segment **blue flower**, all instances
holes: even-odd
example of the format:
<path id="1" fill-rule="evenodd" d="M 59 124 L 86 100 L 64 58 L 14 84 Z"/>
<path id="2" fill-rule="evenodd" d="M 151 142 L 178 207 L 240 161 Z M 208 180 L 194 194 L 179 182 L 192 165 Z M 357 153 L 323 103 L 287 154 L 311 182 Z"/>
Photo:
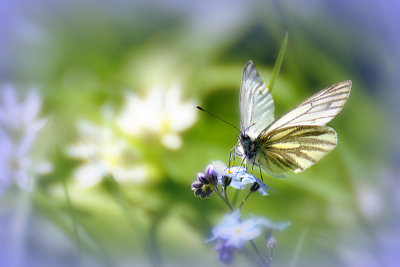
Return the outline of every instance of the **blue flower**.
<path id="1" fill-rule="evenodd" d="M 256 218 L 255 219 L 257 224 L 262 226 L 268 229 L 275 230 L 283 231 L 285 228 L 291 225 L 291 223 L 287 221 L 278 223 L 271 222 L 269 219 L 262 217 L 258 217 Z"/>
<path id="2" fill-rule="evenodd" d="M 252 240 L 256 238 L 260 235 L 262 231 L 260 225 L 256 219 L 252 218 L 247 219 L 242 221 L 240 218 L 240 214 L 239 211 L 234 211 L 224 217 L 222 222 L 214 227 L 212 230 L 212 237 L 207 241 L 221 240 L 225 241 L 223 246 L 227 247 L 242 248 L 246 241 Z"/>
<path id="3" fill-rule="evenodd" d="M 245 244 L 248 241 L 254 240 L 262 234 L 263 230 L 283 230 L 291 224 L 288 222 L 274 223 L 263 217 L 251 217 L 241 221 L 239 209 L 233 212 L 224 216 L 223 221 L 212 228 L 212 235 L 206 242 L 216 241 L 217 242 L 213 248 L 219 252 L 219 258 L 221 262 L 228 264 L 233 262 L 234 252 L 240 250 Z M 275 245 L 272 239 L 269 245 Z"/>
<path id="4" fill-rule="evenodd" d="M 240 212 L 237 210 L 229 214 L 225 215 L 221 223 L 215 226 L 212 230 L 212 237 L 207 240 L 207 242 L 213 241 L 219 239 L 226 240 L 226 246 L 232 246 L 236 248 L 241 248 L 246 241 L 252 240 L 256 238 L 260 235 L 263 228 L 274 230 L 279 230 L 281 231 L 291 224 L 290 222 L 275 223 L 264 217 L 251 217 L 245 220 L 240 220 Z"/>
<path id="5" fill-rule="evenodd" d="M 228 167 L 221 161 L 213 161 L 210 166 L 217 173 L 218 183 L 222 185 L 224 177 L 228 177 L 231 178 L 230 186 L 240 190 L 246 188 L 248 184 L 252 184 L 256 183 L 260 186 L 257 190 L 264 196 L 268 195 L 268 190 L 271 189 L 267 185 L 257 178 L 247 172 L 245 168 L 241 166 Z"/>

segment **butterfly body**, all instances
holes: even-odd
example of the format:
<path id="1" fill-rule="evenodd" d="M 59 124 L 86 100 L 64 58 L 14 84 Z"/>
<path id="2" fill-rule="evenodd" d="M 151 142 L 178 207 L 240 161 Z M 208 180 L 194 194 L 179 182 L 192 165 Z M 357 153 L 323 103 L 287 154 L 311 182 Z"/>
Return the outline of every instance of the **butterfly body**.
<path id="1" fill-rule="evenodd" d="M 287 172 L 301 172 L 315 163 L 336 147 L 337 141 L 337 134 L 333 129 L 325 125 L 339 113 L 347 99 L 351 89 L 351 81 L 347 81 L 333 85 L 317 93 L 278 119 L 274 120 L 274 106 L 272 98 L 267 88 L 259 76 L 254 64 L 250 61 L 244 67 L 239 103 L 241 130 L 236 147 L 236 154 L 244 159 L 246 166 L 257 166 L 274 176 L 279 176 Z"/>
<path id="2" fill-rule="evenodd" d="M 245 155 L 246 162 L 254 162 L 254 160 L 259 150 L 260 146 L 260 145 L 257 139 L 253 140 L 251 137 L 244 133 L 243 133 L 239 135 L 239 144 L 244 152 L 244 157 Z"/>

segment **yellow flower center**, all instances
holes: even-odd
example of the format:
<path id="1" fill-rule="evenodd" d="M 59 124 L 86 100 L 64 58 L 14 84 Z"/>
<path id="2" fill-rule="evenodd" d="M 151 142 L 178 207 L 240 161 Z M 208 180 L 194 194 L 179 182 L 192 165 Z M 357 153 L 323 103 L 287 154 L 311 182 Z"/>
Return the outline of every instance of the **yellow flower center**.
<path id="1" fill-rule="evenodd" d="M 169 133 L 171 130 L 171 123 L 169 117 L 165 116 L 163 116 L 163 118 L 161 120 L 161 125 L 160 130 L 161 128 L 161 133 Z"/>

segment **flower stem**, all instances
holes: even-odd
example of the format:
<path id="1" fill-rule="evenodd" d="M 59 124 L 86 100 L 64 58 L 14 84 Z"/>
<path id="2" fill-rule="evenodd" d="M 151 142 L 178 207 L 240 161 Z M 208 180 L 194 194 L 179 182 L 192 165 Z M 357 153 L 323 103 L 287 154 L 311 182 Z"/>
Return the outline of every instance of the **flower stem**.
<path id="1" fill-rule="evenodd" d="M 236 202 L 237 203 L 240 192 L 240 190 L 235 190 L 235 194 L 234 194 L 232 202 L 232 206 L 236 206 Z"/>
<path id="2" fill-rule="evenodd" d="M 292 260 L 290 264 L 290 267 L 295 267 L 299 255 L 305 239 L 305 237 L 309 229 L 307 227 L 307 229 L 303 231 L 302 235 L 301 235 L 295 250 Z"/>
<path id="3" fill-rule="evenodd" d="M 220 191 L 218 187 L 216 185 L 215 190 L 215 191 L 219 197 L 223 200 L 230 210 L 233 211 L 234 209 L 229 201 L 226 197 L 226 195 L 223 195 Z"/>
<path id="4" fill-rule="evenodd" d="M 252 248 L 256 254 L 259 259 L 260 265 L 262 266 L 269 267 L 268 263 L 267 262 L 261 254 L 256 245 L 254 241 L 252 240 L 249 241 L 249 242 Z"/>
<path id="5" fill-rule="evenodd" d="M 159 254 L 159 250 L 156 244 L 155 240 L 156 242 L 155 236 L 152 236 L 150 241 L 145 235 L 145 232 L 143 228 L 135 217 L 135 215 L 131 212 L 127 203 L 126 197 L 121 190 L 118 183 L 115 180 L 112 175 L 107 175 L 106 180 L 109 184 L 111 188 L 111 193 L 124 212 L 133 230 L 134 230 L 144 246 L 150 262 L 153 267 L 158 267 L 162 266 L 161 258 Z"/>
<path id="6" fill-rule="evenodd" d="M 25 254 L 24 243 L 25 241 L 29 215 L 31 206 L 31 193 L 21 189 L 18 193 L 20 193 L 16 208 L 10 231 L 11 239 L 9 243 L 9 250 L 10 248 L 9 255 L 8 254 L 10 266 L 17 267 L 24 266 L 25 262 Z"/>
<path id="7" fill-rule="evenodd" d="M 274 248 L 272 247 L 271 246 L 270 256 L 268 262 L 268 266 L 270 267 L 272 265 L 273 255 Z"/>
<path id="8" fill-rule="evenodd" d="M 249 191 L 249 192 L 242 201 L 239 207 L 238 208 L 240 211 L 242 207 L 246 201 L 253 192 L 251 191 Z"/>
<path id="9" fill-rule="evenodd" d="M 68 212 L 69 212 L 71 217 L 73 230 L 74 238 L 78 248 L 78 253 L 80 266 L 84 266 L 83 263 L 82 246 L 80 241 L 78 229 L 76 220 L 74 212 L 72 206 L 71 200 L 69 194 L 68 188 L 66 183 L 66 179 L 62 179 L 62 181 L 65 197 L 66 199 Z"/>
<path id="10" fill-rule="evenodd" d="M 286 32 L 283 43 L 282 44 L 276 61 L 274 66 L 270 81 L 268 85 L 268 88 L 271 93 L 273 88 L 273 87 L 277 78 L 279 74 L 283 59 L 285 54 L 288 41 L 288 33 Z"/>

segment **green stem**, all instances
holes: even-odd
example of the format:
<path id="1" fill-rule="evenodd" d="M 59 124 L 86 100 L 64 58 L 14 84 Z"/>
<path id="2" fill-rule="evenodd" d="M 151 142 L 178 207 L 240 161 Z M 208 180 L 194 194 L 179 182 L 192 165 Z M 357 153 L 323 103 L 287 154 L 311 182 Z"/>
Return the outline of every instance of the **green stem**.
<path id="1" fill-rule="evenodd" d="M 233 211 L 234 209 L 227 198 L 222 194 L 221 193 L 219 189 L 217 188 L 219 187 L 215 187 L 215 191 L 219 197 L 223 200 L 230 210 Z"/>
<path id="2" fill-rule="evenodd" d="M 264 258 L 261 254 L 256 245 L 254 241 L 252 240 L 249 241 L 249 242 L 252 248 L 256 254 L 259 259 L 259 261 L 262 266 L 266 266 L 267 267 L 268 265 L 267 261 Z"/>
<path id="3" fill-rule="evenodd" d="M 275 63 L 270 81 L 268 85 L 268 88 L 269 92 L 272 92 L 273 87 L 278 76 L 280 71 L 283 60 L 285 54 L 288 41 L 288 34 L 286 31 L 285 37 L 280 49 L 277 59 Z"/>
<path id="4" fill-rule="evenodd" d="M 236 204 L 238 200 L 240 192 L 240 190 L 235 190 L 235 194 L 234 194 L 232 202 L 232 206 L 236 206 Z"/>
<path id="5" fill-rule="evenodd" d="M 146 249 L 146 253 L 148 256 L 150 262 L 153 267 L 158 267 L 162 266 L 161 259 L 155 236 L 155 234 L 150 237 L 149 239 L 145 236 L 145 232 L 143 228 L 139 223 L 137 219 L 132 212 L 131 212 L 127 203 L 126 197 L 121 190 L 118 184 L 115 180 L 112 175 L 108 175 L 106 178 L 111 184 L 113 190 L 111 192 L 113 196 L 124 212 L 132 228 L 135 232 L 144 245 Z"/>
<path id="6" fill-rule="evenodd" d="M 66 183 L 66 179 L 62 179 L 62 182 L 65 196 L 67 204 L 67 208 L 70 215 L 71 216 L 73 231 L 75 241 L 78 247 L 78 253 L 80 266 L 84 266 L 83 264 L 82 245 L 80 241 L 78 229 L 76 220 L 74 212 L 72 206 L 71 200 L 69 195 L 69 191 Z"/>
<path id="7" fill-rule="evenodd" d="M 249 191 L 249 192 L 242 201 L 238 209 L 240 210 L 246 201 L 253 192 L 251 191 Z"/>
<path id="8" fill-rule="evenodd" d="M 299 240 L 297 245 L 291 262 L 290 267 L 295 267 L 299 255 L 305 239 L 305 237 L 308 231 L 308 227 L 306 230 L 304 230 Z"/>

